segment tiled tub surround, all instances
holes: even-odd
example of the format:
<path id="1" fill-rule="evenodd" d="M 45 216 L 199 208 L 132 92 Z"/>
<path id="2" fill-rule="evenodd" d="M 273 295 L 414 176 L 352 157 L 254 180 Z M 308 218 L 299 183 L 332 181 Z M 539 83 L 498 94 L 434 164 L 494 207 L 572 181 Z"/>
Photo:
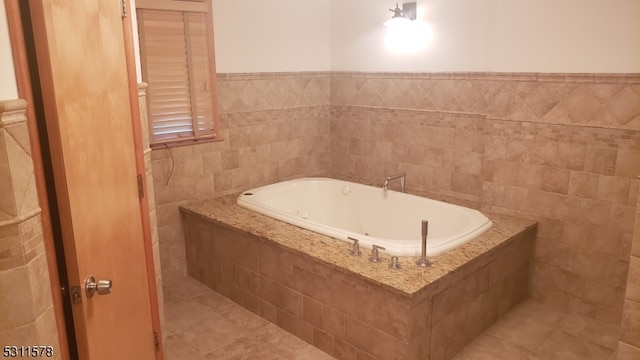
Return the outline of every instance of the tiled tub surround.
<path id="1" fill-rule="evenodd" d="M 474 202 L 480 209 L 534 219 L 540 223 L 534 255 L 532 294 L 533 298 L 560 306 L 564 309 L 617 324 L 621 318 L 633 228 L 640 171 L 640 76 L 636 74 L 506 74 L 476 73 L 408 74 L 373 73 L 332 73 L 331 155 L 333 176 L 358 182 L 379 184 L 386 175 L 401 171 L 407 172 L 407 187 L 413 191 L 441 194 Z"/>
<path id="2" fill-rule="evenodd" d="M 534 257 L 532 294 L 535 299 L 558 305 L 564 309 L 617 324 L 620 320 L 630 247 L 635 200 L 624 201 L 624 193 L 628 191 L 628 199 L 636 199 L 640 169 L 638 139 L 640 104 L 640 74 L 452 73 L 372 73 L 328 72 L 321 73 L 249 74 L 217 74 L 224 142 L 175 148 L 172 155 L 165 149 L 152 151 L 152 165 L 158 203 L 157 207 L 163 277 L 186 273 L 184 240 L 177 206 L 202 197 L 218 196 L 293 177 L 320 175 L 379 185 L 384 177 L 399 169 L 407 170 L 409 189 L 470 200 L 479 208 L 538 220 L 539 228 Z M 326 151 L 306 156 L 299 144 L 319 136 Z M 252 148 L 251 141 L 264 141 L 266 125 L 288 136 Z M 309 163 L 295 158 L 322 159 L 311 173 L 305 169 L 296 170 L 294 164 Z M 315 123 L 302 138 L 292 138 L 300 123 Z M 625 317 L 637 322 L 633 306 L 627 306 Z M 282 166 L 289 171 L 272 171 L 268 182 L 262 174 L 268 169 L 278 169 Z"/>
<path id="3" fill-rule="evenodd" d="M 531 253 L 535 234 L 535 222 L 498 215 L 488 215 L 495 225 L 490 230 L 468 244 L 431 259 L 434 265 L 426 270 L 415 266 L 416 257 L 401 257 L 402 270 L 388 269 L 389 257 L 382 253 L 382 264 L 369 263 L 367 256 L 351 257 L 349 244 L 275 220 L 235 205 L 237 194 L 186 204 L 181 208 L 186 237 L 188 273 L 222 294 L 339 359 L 449 359 L 465 345 L 526 296 Z"/>
<path id="4" fill-rule="evenodd" d="M 330 80 L 328 72 L 307 72 L 303 73 L 233 74 L 218 74 L 218 97 L 223 141 L 164 149 L 152 150 L 151 161 L 155 191 L 161 261 L 163 277 L 180 278 L 186 274 L 184 238 L 178 210 L 180 204 L 198 199 L 241 191 L 245 189 L 282 180 L 305 176 L 327 175 L 330 167 L 329 144 L 329 116 Z"/>
<path id="5" fill-rule="evenodd" d="M 629 360 L 640 359 L 640 206 L 636 210 L 636 224 L 631 249 L 629 270 L 627 280 L 626 292 L 621 325 L 617 360 Z M 640 204 L 640 193 L 638 199 L 638 204 Z"/>

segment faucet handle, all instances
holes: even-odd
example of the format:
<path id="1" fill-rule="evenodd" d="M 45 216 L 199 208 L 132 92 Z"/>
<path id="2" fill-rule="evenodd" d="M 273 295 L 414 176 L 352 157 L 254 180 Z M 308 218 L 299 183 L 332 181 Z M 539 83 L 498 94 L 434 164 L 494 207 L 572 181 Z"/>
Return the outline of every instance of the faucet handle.
<path id="1" fill-rule="evenodd" d="M 396 256 L 392 256 L 391 258 L 391 262 L 389 266 L 389 268 L 394 269 L 400 269 L 401 267 L 400 262 L 399 264 L 398 257 Z"/>
<path id="2" fill-rule="evenodd" d="M 353 245 L 351 253 L 351 255 L 356 256 L 360 256 L 362 253 L 359 248 L 359 240 L 355 238 L 349 237 L 347 237 L 348 240 L 352 240 L 353 241 Z"/>
<path id="3" fill-rule="evenodd" d="M 380 262 L 379 254 L 378 250 L 386 250 L 386 248 L 376 245 L 372 245 L 372 252 L 370 258 L 369 256 L 369 261 L 376 263 Z"/>

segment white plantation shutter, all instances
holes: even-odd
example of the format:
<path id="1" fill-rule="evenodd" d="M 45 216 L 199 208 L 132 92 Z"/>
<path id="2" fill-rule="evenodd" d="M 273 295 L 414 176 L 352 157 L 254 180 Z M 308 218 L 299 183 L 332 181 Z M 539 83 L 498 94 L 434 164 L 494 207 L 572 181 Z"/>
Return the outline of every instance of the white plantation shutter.
<path id="1" fill-rule="evenodd" d="M 198 105 L 193 109 L 197 119 L 195 128 L 196 136 L 200 132 L 213 130 L 213 119 L 212 115 L 214 111 L 211 94 L 213 90 L 209 65 L 210 61 L 208 54 L 208 46 L 213 46 L 208 43 L 206 23 L 204 18 L 205 14 L 188 13 L 186 18 L 191 47 L 190 54 L 192 67 L 190 67 L 191 74 L 190 78 L 195 79 L 191 84 L 194 97 L 194 103 Z"/>
<path id="2" fill-rule="evenodd" d="M 215 103 L 215 84 L 212 54 L 213 41 L 209 35 L 208 23 L 211 15 L 206 4 L 198 2 L 172 1 L 142 1 L 138 0 L 138 21 L 143 79 L 148 85 L 147 98 L 150 132 L 153 144 L 215 137 L 217 122 Z M 179 10 L 186 3 L 192 5 L 186 10 Z"/>

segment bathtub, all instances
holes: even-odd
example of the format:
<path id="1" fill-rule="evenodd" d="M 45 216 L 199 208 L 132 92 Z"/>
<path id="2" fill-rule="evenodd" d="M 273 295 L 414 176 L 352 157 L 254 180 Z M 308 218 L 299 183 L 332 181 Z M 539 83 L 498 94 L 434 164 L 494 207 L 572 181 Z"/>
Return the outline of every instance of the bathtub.
<path id="1" fill-rule="evenodd" d="M 466 243 L 485 232 L 492 226 L 492 222 L 477 210 L 391 190 L 384 191 L 381 187 L 375 187 L 327 178 L 303 178 L 268 185 L 243 192 L 237 199 L 238 205 L 279 220 L 344 241 L 350 241 L 349 237 L 358 239 L 363 246 L 377 245 L 384 247 L 386 253 L 398 256 L 417 256 L 421 254 L 421 238 L 422 220 L 428 220 L 427 255 L 434 256 Z"/>

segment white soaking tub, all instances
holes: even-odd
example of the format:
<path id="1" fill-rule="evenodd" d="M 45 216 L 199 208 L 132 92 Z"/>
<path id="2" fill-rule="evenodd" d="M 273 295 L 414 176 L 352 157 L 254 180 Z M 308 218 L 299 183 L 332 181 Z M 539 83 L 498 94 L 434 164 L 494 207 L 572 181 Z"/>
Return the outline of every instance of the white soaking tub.
<path id="1" fill-rule="evenodd" d="M 421 252 L 421 238 L 422 220 L 428 220 L 427 255 L 433 256 L 466 243 L 488 230 L 492 225 L 491 221 L 479 211 L 447 203 L 396 191 L 328 178 L 303 178 L 268 185 L 243 192 L 238 198 L 237 203 L 241 206 L 282 221 L 338 239 L 348 241 L 348 237 L 356 238 L 364 246 L 378 245 L 386 248 L 385 253 L 400 256 L 419 256 Z"/>

